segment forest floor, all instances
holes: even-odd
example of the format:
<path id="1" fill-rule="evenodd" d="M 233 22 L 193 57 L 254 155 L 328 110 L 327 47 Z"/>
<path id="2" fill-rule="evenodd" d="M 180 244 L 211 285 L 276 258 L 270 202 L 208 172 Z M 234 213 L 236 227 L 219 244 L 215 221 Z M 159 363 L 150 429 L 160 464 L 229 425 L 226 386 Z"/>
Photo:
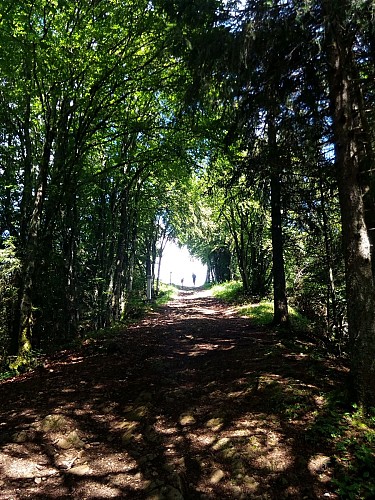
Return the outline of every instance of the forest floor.
<path id="1" fill-rule="evenodd" d="M 343 382 L 347 370 L 331 360 L 317 357 L 307 342 L 289 340 L 268 329 L 251 326 L 250 319 L 240 317 L 230 307 L 210 296 L 210 291 L 197 290 L 182 290 L 174 300 L 136 323 L 101 339 L 86 341 L 80 349 L 61 352 L 45 360 L 44 366 L 36 371 L 0 382 L 0 499 L 97 499 L 114 498 L 159 500 L 206 499 L 299 499 L 338 498 L 331 483 L 333 462 L 329 439 L 316 438 L 315 427 L 324 420 L 327 404 L 323 396 Z"/>

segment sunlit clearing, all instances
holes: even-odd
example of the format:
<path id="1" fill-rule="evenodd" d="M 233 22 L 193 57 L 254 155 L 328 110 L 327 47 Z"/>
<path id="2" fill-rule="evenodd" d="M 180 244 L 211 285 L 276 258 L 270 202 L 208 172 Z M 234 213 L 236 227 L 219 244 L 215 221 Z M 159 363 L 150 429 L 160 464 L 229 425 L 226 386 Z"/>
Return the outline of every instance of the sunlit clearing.
<path id="1" fill-rule="evenodd" d="M 205 283 L 207 271 L 207 266 L 202 264 L 202 262 L 192 257 L 186 247 L 179 248 L 174 242 L 169 242 L 166 246 L 161 260 L 160 279 L 163 282 L 169 284 L 174 284 L 179 286 L 194 287 L 193 274 L 197 275 L 196 276 L 195 286 L 201 286 Z"/>

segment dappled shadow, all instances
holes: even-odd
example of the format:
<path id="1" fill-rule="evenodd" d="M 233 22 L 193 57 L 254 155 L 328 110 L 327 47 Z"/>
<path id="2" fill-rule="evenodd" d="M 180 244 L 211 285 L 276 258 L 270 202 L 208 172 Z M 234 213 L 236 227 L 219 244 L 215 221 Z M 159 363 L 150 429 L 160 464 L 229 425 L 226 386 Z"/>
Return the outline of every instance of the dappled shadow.
<path id="1" fill-rule="evenodd" d="M 335 498 L 330 482 L 331 472 L 329 441 L 313 441 L 309 432 L 326 409 L 321 393 L 335 386 L 345 375 L 345 370 L 326 359 L 319 358 L 307 343 L 289 343 L 271 331 L 252 327 L 248 319 L 239 317 L 205 292 L 184 290 L 175 301 L 119 334 L 102 341 L 87 343 L 80 352 L 63 352 L 38 372 L 0 384 L 1 409 L 0 472 L 2 488 L 0 498 L 172 498 L 176 499 L 283 498 Z"/>

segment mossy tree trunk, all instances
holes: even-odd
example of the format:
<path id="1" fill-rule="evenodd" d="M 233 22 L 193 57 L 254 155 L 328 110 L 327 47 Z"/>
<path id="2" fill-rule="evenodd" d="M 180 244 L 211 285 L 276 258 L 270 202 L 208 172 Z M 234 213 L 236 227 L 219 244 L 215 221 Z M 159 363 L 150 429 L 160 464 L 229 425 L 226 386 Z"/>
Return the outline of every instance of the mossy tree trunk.
<path id="1" fill-rule="evenodd" d="M 23 268 L 22 279 L 19 330 L 17 359 L 12 363 L 11 368 L 18 370 L 28 366 L 31 360 L 31 354 L 33 343 L 34 305 L 33 304 L 33 292 L 36 268 L 38 264 L 38 259 L 40 252 L 41 230 L 41 224 L 43 208 L 46 194 L 47 179 L 50 161 L 53 136 L 52 129 L 48 129 L 46 135 L 46 141 L 44 146 L 43 155 L 40 167 L 38 179 L 38 187 L 35 194 L 34 201 L 34 207 L 30 222 L 26 248 L 23 257 Z"/>

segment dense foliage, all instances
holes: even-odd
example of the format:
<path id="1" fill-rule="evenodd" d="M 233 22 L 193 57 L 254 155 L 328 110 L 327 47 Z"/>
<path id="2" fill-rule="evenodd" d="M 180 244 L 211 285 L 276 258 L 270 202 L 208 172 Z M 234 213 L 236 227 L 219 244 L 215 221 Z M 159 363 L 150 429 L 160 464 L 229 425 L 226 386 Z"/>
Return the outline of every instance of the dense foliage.
<path id="1" fill-rule="evenodd" d="M 373 198 L 374 64 L 374 21 L 371 1 L 286 0 L 228 1 L 101 0 L 93 2 L 30 0 L 21 3 L 5 0 L 0 7 L 0 200 L 1 267 L 0 272 L 0 338 L 3 363 L 12 355 L 14 370 L 28 364 L 35 350 L 46 350 L 76 339 L 83 331 L 108 327 L 131 313 L 133 302 L 145 298 L 147 276 L 158 290 L 158 262 L 166 240 L 176 237 L 208 266 L 208 280 L 219 282 L 235 278 L 242 281 L 245 294 L 258 298 L 273 296 L 273 324 L 289 325 L 288 302 L 315 322 L 317 334 L 339 352 L 345 351 L 351 358 L 355 394 L 364 405 L 374 405 L 375 307 L 372 234 L 375 217 Z"/>

